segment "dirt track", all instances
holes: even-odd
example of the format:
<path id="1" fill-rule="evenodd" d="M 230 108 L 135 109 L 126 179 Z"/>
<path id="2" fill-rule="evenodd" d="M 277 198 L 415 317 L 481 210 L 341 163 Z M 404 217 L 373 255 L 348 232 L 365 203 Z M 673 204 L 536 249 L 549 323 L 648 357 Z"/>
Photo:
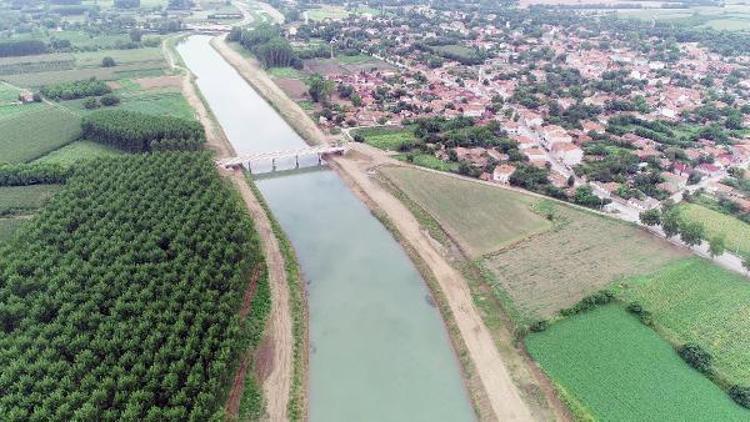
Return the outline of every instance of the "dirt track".
<path id="1" fill-rule="evenodd" d="M 285 262 L 268 216 L 248 185 L 244 175 L 241 171 L 222 171 L 221 174 L 231 180 L 244 202 L 253 220 L 255 228 L 259 235 L 266 260 L 271 292 L 272 307 L 267 324 L 263 345 L 272 345 L 266 349 L 271 351 L 269 361 L 270 370 L 262 381 L 266 408 L 266 417 L 272 421 L 283 421 L 288 419 L 287 414 L 288 404 L 293 368 L 292 362 L 293 350 L 292 324 L 289 312 L 289 295 L 286 272 L 284 266 Z M 217 158 L 231 157 L 235 154 L 223 131 L 203 102 L 193 82 L 191 73 L 183 67 L 184 75 L 182 86 L 183 94 L 194 109 L 200 122 L 205 126 L 208 147 L 216 152 Z M 245 353 L 235 374 L 234 382 L 228 396 L 226 408 L 232 416 L 237 416 L 244 386 L 245 373 L 247 369 L 249 360 L 254 357 Z M 165 54 L 172 68 L 179 68 L 170 50 L 165 47 Z M 253 289 L 254 281 L 250 281 L 248 290 Z"/>

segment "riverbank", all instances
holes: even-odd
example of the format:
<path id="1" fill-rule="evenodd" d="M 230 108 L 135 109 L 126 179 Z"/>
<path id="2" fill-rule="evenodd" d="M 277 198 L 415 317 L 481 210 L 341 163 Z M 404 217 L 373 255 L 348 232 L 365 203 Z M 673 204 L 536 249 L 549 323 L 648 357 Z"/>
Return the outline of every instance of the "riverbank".
<path id="1" fill-rule="evenodd" d="M 406 245 L 405 250 L 413 249 L 434 275 L 437 284 L 427 283 L 435 298 L 445 297 L 450 313 L 442 312 L 442 316 L 454 344 L 454 350 L 462 363 L 465 384 L 470 391 L 477 412 L 483 420 L 532 420 L 532 414 L 515 385 L 504 362 L 472 301 L 470 293 L 462 276 L 447 263 L 423 234 L 419 225 L 407 208 L 386 191 L 372 182 L 367 174 L 367 169 L 358 166 L 352 160 L 345 158 L 335 158 L 332 166 L 354 191 L 366 195 L 370 200 L 365 201 L 375 215 L 383 212 L 391 223 L 389 229 Z M 213 38 L 212 45 L 281 115 L 308 143 L 317 144 L 325 141 L 325 136 L 301 108 L 283 93 L 258 65 L 243 57 L 226 44 L 225 40 Z M 479 383 L 471 381 L 474 376 L 478 377 Z M 466 344 L 466 349 L 462 350 L 461 344 Z"/>
<path id="2" fill-rule="evenodd" d="M 260 237 L 267 265 L 270 284 L 272 305 L 263 340 L 254 355 L 247 355 L 243 358 L 253 362 L 243 362 L 238 367 L 231 390 L 228 395 L 227 412 L 236 417 L 239 410 L 239 397 L 242 397 L 246 379 L 243 368 L 250 367 L 256 369 L 256 376 L 261 379 L 266 413 L 269 420 L 288 420 L 289 397 L 295 364 L 293 363 L 294 351 L 292 323 L 289 310 L 289 292 L 287 283 L 286 260 L 282 254 L 270 219 L 261 203 L 250 188 L 249 183 L 242 172 L 221 172 L 235 186 L 254 222 L 255 227 Z M 227 158 L 235 155 L 234 149 L 195 84 L 195 76 L 176 60 L 179 56 L 174 47 L 176 39 L 169 44 L 165 43 L 163 47 L 171 67 L 183 72 L 182 92 L 194 109 L 199 120 L 205 126 L 208 147 L 216 153 L 217 158 Z"/>

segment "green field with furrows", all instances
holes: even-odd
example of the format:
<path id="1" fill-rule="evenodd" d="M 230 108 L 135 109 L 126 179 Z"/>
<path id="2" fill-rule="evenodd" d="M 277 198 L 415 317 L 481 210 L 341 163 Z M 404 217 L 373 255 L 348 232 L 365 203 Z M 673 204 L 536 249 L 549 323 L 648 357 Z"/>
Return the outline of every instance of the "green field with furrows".
<path id="1" fill-rule="evenodd" d="M 61 185 L 33 185 L 31 186 L 22 186 L 0 187 L 0 216 L 4 216 L 13 214 L 26 213 L 42 207 L 52 196 L 60 190 Z"/>
<path id="2" fill-rule="evenodd" d="M 32 107 L 25 111 L 6 116 L 0 118 L 0 162 L 12 163 L 29 161 L 42 156 L 58 148 L 71 142 L 81 135 L 80 118 L 71 112 L 52 105 L 45 104 L 37 107 Z"/>
<path id="3" fill-rule="evenodd" d="M 534 212 L 531 207 L 538 199 L 522 194 L 452 177 L 404 167 L 386 167 L 381 170 L 394 184 L 413 200 L 430 213 L 444 228 L 473 257 L 478 257 L 495 251 L 504 246 L 533 234 L 549 230 L 553 226 L 542 216 Z"/>
<path id="4" fill-rule="evenodd" d="M 718 374 L 732 384 L 750 385 L 750 282 L 746 277 L 730 272 L 701 259 L 691 258 L 673 264 L 654 274 L 626 280 L 621 293 L 626 301 L 638 301 L 644 308 L 652 313 L 658 330 L 672 342 L 679 345 L 690 342 L 697 343 L 713 355 L 714 367 Z"/>
<path id="5" fill-rule="evenodd" d="M 125 153 L 112 147 L 90 141 L 83 140 L 74 142 L 52 152 L 34 161 L 37 162 L 50 163 L 64 165 L 70 165 L 83 160 L 120 155 Z"/>
<path id="6" fill-rule="evenodd" d="M 555 226 L 553 230 L 531 237 L 485 260 L 484 264 L 495 278 L 496 288 L 509 295 L 520 313 L 531 320 L 551 317 L 559 310 L 573 305 L 583 297 L 606 286 L 614 280 L 634 275 L 651 273 L 673 260 L 687 256 L 686 252 L 634 226 L 616 219 L 598 215 L 592 212 L 576 209 L 566 205 L 546 201 L 538 206 L 538 212 L 551 216 Z"/>
<path id="7" fill-rule="evenodd" d="M 702 223 L 706 229 L 706 234 L 709 239 L 715 236 L 724 236 L 727 250 L 729 252 L 743 254 L 750 254 L 750 224 L 744 222 L 732 216 L 718 212 L 697 204 L 687 203 L 680 205 L 681 216 L 686 220 Z"/>
<path id="8" fill-rule="evenodd" d="M 525 342 L 529 352 L 558 387 L 564 401 L 568 402 L 573 412 L 583 421 L 588 415 L 595 421 L 750 421 L 750 411 L 737 405 L 719 388 L 707 378 L 686 364 L 669 344 L 618 305 L 608 305 L 555 323 L 544 332 L 527 336 Z"/>
<path id="9" fill-rule="evenodd" d="M 362 128 L 352 131 L 352 136 L 359 136 L 363 137 L 366 143 L 385 150 L 398 151 L 401 145 L 413 143 L 416 139 L 412 129 L 401 127 L 370 127 L 368 128 Z"/>

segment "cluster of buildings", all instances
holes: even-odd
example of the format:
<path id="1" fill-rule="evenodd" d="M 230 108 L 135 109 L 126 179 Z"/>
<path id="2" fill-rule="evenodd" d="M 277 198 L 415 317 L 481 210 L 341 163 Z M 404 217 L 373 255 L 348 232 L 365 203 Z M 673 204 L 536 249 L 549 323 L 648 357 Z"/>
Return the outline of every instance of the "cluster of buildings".
<path id="1" fill-rule="evenodd" d="M 460 12 L 438 12 L 424 8 L 424 13 L 434 22 L 440 22 L 441 31 L 423 22 L 413 26 L 381 17 L 349 17 L 338 30 L 343 34 L 368 34 L 364 50 L 394 65 L 391 70 L 334 73 L 326 76 L 338 84 L 350 85 L 362 101 L 359 106 L 344 106 L 345 121 L 356 126 L 395 125 L 420 117 L 441 116 L 449 118 L 461 115 L 473 117 L 479 125 L 496 120 L 518 145 L 530 164 L 550 168 L 550 182 L 561 187 L 569 186 L 571 176 L 577 184 L 593 182 L 575 175 L 574 168 L 579 164 L 603 158 L 585 153 L 585 147 L 595 134 L 603 134 L 611 117 L 626 113 L 645 121 L 685 122 L 685 115 L 710 100 L 719 108 L 745 106 L 750 92 L 750 79 L 744 78 L 729 84 L 729 75 L 750 75 L 749 57 L 737 57 L 730 61 L 694 43 L 676 44 L 677 54 L 671 58 L 638 49 L 605 32 L 584 37 L 561 27 L 546 25 L 540 35 L 531 36 L 498 24 L 494 16 L 470 17 Z M 750 137 L 737 135 L 725 146 L 706 139 L 697 139 L 693 146 L 683 150 L 686 157 L 674 158 L 665 153 L 665 145 L 634 133 L 611 136 L 618 142 L 628 144 L 641 161 L 657 160 L 665 170 L 658 188 L 671 194 L 677 194 L 687 188 L 689 174 L 698 173 L 705 177 L 704 186 L 719 191 L 727 189 L 714 187 L 725 175 L 728 168 L 746 166 L 750 160 Z M 547 82 L 547 71 L 561 68 L 575 71 L 585 83 L 574 96 L 572 87 L 549 94 L 535 93 L 540 102 L 534 107 L 524 107 L 515 95 L 520 88 Z M 484 51 L 487 58 L 482 64 L 468 65 L 447 59 L 436 66 L 424 58 L 437 52 L 426 53 L 424 45 L 427 40 L 446 36 L 459 39 L 462 47 Z M 456 148 L 456 157 L 484 169 L 490 156 L 499 162 L 494 171 L 481 174 L 486 179 L 506 184 L 516 165 L 491 156 L 501 154 L 497 150 L 481 148 L 468 150 Z M 551 123 L 549 103 L 554 100 L 562 113 L 577 104 L 600 107 L 601 112 L 578 122 L 578 129 Z M 596 88 L 596 82 L 614 73 L 628 79 L 630 85 L 626 94 Z M 636 98 L 646 106 L 636 110 L 621 111 L 609 106 L 614 102 L 631 101 Z M 614 197 L 621 183 L 598 183 L 595 190 L 603 196 Z M 717 93 L 734 95 L 734 104 L 726 104 Z M 447 161 L 451 154 L 439 148 L 434 154 Z M 750 128 L 750 114 L 743 114 L 743 124 Z M 321 125 L 332 127 L 336 124 L 323 119 Z M 646 198 L 645 208 L 654 205 Z"/>

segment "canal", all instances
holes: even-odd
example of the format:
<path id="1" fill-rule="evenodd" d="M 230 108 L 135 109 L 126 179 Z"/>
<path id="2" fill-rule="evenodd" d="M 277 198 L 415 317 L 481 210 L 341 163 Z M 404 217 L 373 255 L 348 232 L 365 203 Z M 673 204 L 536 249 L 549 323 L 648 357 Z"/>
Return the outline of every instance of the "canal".
<path id="1" fill-rule="evenodd" d="M 294 246 L 307 284 L 310 324 L 309 409 L 311 421 L 470 421 L 475 419 L 460 374 L 459 364 L 451 348 L 448 336 L 423 280 L 399 244 L 333 171 L 323 169 L 260 178 L 257 185 Z M 210 45 L 208 36 L 192 36 L 177 47 L 187 66 L 197 77 L 197 85 L 237 152 L 259 152 L 305 146 L 304 142 Z"/>

